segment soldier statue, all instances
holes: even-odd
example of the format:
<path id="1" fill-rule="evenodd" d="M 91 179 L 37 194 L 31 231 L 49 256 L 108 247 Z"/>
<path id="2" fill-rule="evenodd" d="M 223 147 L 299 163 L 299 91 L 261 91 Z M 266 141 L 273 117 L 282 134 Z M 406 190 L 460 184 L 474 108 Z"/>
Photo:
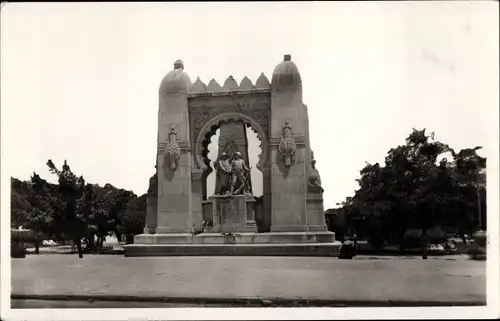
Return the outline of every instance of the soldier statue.
<path id="1" fill-rule="evenodd" d="M 240 152 L 236 152 L 233 159 L 231 163 L 232 173 L 231 190 L 230 195 L 239 194 L 242 190 L 243 194 L 249 195 L 249 192 L 247 186 L 247 180 L 250 173 L 250 169 L 246 165 L 244 160 L 242 157 Z M 236 184 L 239 183 L 239 187 L 235 190 Z"/>
<path id="2" fill-rule="evenodd" d="M 220 158 L 216 163 L 217 177 L 216 181 L 217 185 L 215 189 L 215 195 L 219 196 L 220 195 L 228 195 L 230 192 L 229 188 L 230 184 L 230 177 L 232 172 L 232 168 L 227 153 L 223 152 L 220 157 Z"/>

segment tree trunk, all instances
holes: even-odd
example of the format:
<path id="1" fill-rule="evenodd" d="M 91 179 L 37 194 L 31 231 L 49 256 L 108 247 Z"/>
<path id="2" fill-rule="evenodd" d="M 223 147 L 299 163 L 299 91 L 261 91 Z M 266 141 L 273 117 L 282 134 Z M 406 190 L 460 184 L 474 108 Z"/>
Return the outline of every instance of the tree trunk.
<path id="1" fill-rule="evenodd" d="M 103 238 L 102 236 L 98 236 L 97 241 L 97 245 L 96 243 L 97 248 L 97 252 L 98 251 L 102 250 L 103 242 Z"/>
<path id="2" fill-rule="evenodd" d="M 427 250 L 428 246 L 427 229 L 423 228 L 422 231 L 422 258 L 424 259 L 428 259 L 428 255 Z"/>
<path id="3" fill-rule="evenodd" d="M 35 245 L 35 254 L 39 254 L 39 250 L 40 244 L 39 242 L 35 242 L 34 247 Z"/>
<path id="4" fill-rule="evenodd" d="M 81 239 L 79 238 L 77 239 L 75 239 L 74 242 L 76 245 L 78 250 L 78 254 L 79 258 L 83 258 L 83 252 L 82 248 Z"/>
<path id="5" fill-rule="evenodd" d="M 90 239 L 89 240 L 89 246 L 88 250 L 93 252 L 93 250 L 94 252 L 96 247 L 95 240 L 95 236 L 96 235 L 92 234 Z"/>

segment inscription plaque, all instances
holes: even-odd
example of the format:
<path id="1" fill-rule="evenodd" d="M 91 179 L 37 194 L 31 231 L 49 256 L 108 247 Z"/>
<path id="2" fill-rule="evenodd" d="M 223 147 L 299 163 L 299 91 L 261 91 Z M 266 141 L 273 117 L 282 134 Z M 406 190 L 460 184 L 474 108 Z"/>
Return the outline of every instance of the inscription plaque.
<path id="1" fill-rule="evenodd" d="M 211 232 L 223 232 L 227 233 L 232 232 L 257 232 L 257 228 L 254 220 L 248 221 L 248 204 L 254 205 L 254 199 L 250 198 L 245 195 L 235 195 L 233 196 L 215 196 L 211 198 L 214 205 L 213 208 L 213 221 L 214 225 Z M 254 215 L 250 214 L 250 218 Z"/>

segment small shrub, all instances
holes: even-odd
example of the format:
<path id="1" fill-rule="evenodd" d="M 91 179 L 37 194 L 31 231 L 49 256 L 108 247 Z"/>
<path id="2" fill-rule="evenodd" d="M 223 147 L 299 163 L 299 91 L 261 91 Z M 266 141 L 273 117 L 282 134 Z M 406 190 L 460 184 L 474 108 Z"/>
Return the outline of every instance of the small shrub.
<path id="1" fill-rule="evenodd" d="M 126 236 L 126 244 L 134 244 L 134 234 L 128 233 Z"/>
<path id="2" fill-rule="evenodd" d="M 11 243 L 18 243 L 22 242 L 23 243 L 31 241 L 32 237 L 32 234 L 30 230 L 11 230 Z"/>
<path id="3" fill-rule="evenodd" d="M 25 247 L 24 240 L 22 233 L 13 232 L 12 234 L 11 232 L 11 258 L 25 258 L 26 254 L 26 251 Z"/>
<path id="4" fill-rule="evenodd" d="M 24 244 L 20 243 L 16 244 L 11 244 L 11 258 L 25 258 L 26 254 L 26 250 L 25 249 Z"/>
<path id="5" fill-rule="evenodd" d="M 473 234 L 474 243 L 478 245 L 480 247 L 486 247 L 487 245 L 487 239 L 486 232 L 482 231 L 478 231 L 474 233 Z"/>

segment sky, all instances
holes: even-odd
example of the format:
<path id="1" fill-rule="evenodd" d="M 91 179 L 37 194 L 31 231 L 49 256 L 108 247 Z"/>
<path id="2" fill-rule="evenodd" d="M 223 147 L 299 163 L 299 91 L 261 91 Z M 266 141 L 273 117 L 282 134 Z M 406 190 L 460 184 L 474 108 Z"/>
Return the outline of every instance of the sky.
<path id="1" fill-rule="evenodd" d="M 357 190 L 356 179 L 366 163 L 383 162 L 390 148 L 402 144 L 413 128 L 427 128 L 437 139 L 457 149 L 483 145 L 481 155 L 498 161 L 498 4 L 494 2 L 362 2 L 188 3 L 64 3 L 10 3 L 1 7 L 1 130 L 2 174 L 27 180 L 34 171 L 50 181 L 56 181 L 45 164 L 49 158 L 60 168 L 65 158 L 75 173 L 84 176 L 87 181 L 103 185 L 107 183 L 142 194 L 147 190 L 149 178 L 154 172 L 157 137 L 158 89 L 163 77 L 172 69 L 175 60 L 182 59 L 187 73 L 194 82 L 198 76 L 207 84 L 214 77 L 221 85 L 230 74 L 239 82 L 245 75 L 254 82 L 263 71 L 271 81 L 273 68 L 282 61 L 284 54 L 290 54 L 300 71 L 303 83 L 303 99 L 309 110 L 311 143 L 323 184 L 325 209 L 334 207 Z M 260 153 L 254 133 L 249 138 L 251 155 Z M 262 177 L 255 172 L 252 176 L 255 185 Z"/>

